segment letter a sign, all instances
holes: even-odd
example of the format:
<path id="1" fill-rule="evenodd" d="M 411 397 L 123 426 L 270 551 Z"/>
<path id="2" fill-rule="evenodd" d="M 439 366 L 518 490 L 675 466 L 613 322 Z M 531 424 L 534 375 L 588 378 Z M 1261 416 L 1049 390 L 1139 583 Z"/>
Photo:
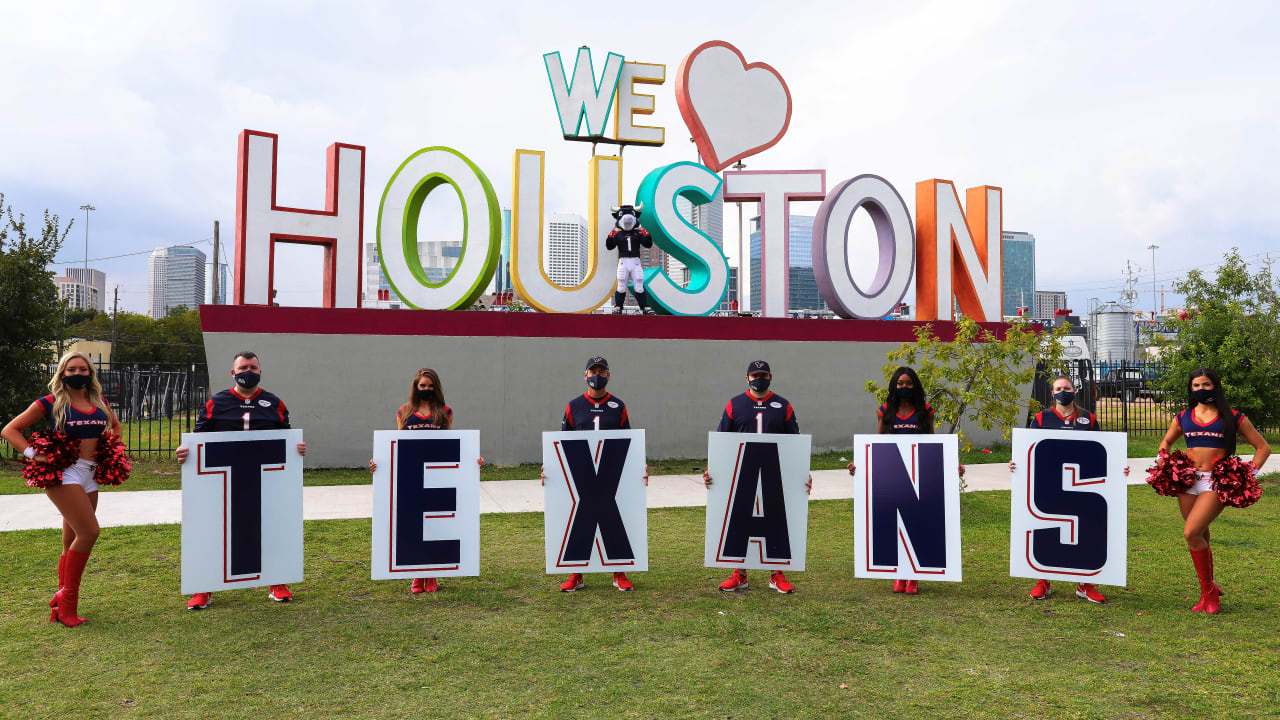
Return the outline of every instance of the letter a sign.
<path id="1" fill-rule="evenodd" d="M 805 487 L 809 472 L 811 435 L 724 433 L 709 433 L 707 472 L 714 480 L 708 491 L 705 542 L 705 567 L 802 571 L 805 567 L 808 499 Z"/>
<path id="2" fill-rule="evenodd" d="M 647 523 L 644 430 L 610 430 L 606 431 L 543 432 L 545 507 L 544 515 L 546 568 L 547 574 L 647 571 Z"/>

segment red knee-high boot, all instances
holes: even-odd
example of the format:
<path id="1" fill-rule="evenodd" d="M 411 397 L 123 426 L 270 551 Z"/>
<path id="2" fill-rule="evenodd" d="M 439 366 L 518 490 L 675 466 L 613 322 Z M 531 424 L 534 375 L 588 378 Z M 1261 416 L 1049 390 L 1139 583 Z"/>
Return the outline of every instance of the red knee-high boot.
<path id="1" fill-rule="evenodd" d="M 1214 581 L 1214 574 L 1212 554 L 1211 550 L 1207 547 L 1200 550 L 1190 550 L 1201 588 L 1201 596 L 1199 602 L 1193 607 L 1191 611 L 1217 614 L 1220 609 L 1219 597 L 1224 594 Z"/>
<path id="2" fill-rule="evenodd" d="M 66 559 L 66 553 L 64 552 L 60 557 L 58 563 L 58 591 L 61 591 L 64 585 L 64 571 Z M 57 606 L 57 592 L 49 602 L 49 607 L 53 608 Z"/>
<path id="3" fill-rule="evenodd" d="M 86 621 L 76 614 L 78 602 L 79 589 L 82 575 L 88 560 L 90 553 L 71 550 L 67 553 L 64 569 L 64 587 L 55 595 L 56 605 L 51 613 L 50 622 L 57 621 L 68 627 L 74 627 Z"/>

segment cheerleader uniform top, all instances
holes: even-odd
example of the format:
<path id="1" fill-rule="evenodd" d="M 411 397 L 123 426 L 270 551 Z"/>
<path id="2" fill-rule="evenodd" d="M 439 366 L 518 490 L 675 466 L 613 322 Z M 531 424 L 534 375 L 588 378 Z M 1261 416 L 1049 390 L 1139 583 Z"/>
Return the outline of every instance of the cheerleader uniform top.
<path id="1" fill-rule="evenodd" d="M 435 423 L 432 415 L 424 416 L 416 412 L 411 413 L 404 423 L 404 430 L 431 430 L 442 429 L 442 426 Z M 453 414 L 451 408 L 445 405 L 443 413 L 451 419 Z"/>
<path id="2" fill-rule="evenodd" d="M 1178 413 L 1177 418 L 1184 436 L 1187 449 L 1201 447 L 1219 449 L 1225 449 L 1225 425 L 1221 413 L 1211 422 L 1203 424 L 1196 420 L 1193 409 L 1188 409 Z M 1237 427 L 1245 417 L 1240 411 L 1232 409 L 1231 413 Z"/>
<path id="3" fill-rule="evenodd" d="M 914 409 L 908 416 L 902 416 L 895 413 L 890 424 L 890 434 L 916 434 L 921 432 L 921 426 L 922 418 L 920 409 Z M 934 412 L 932 406 L 926 403 L 923 412 L 927 413 L 930 419 L 933 420 Z M 878 417 L 882 417 L 888 410 L 887 403 L 881 405 L 877 411 Z"/>
<path id="4" fill-rule="evenodd" d="M 73 440 L 99 439 L 108 427 L 109 421 L 107 414 L 101 407 L 95 407 L 92 412 L 83 412 L 69 403 L 66 410 L 63 432 Z M 52 416 L 55 400 L 54 395 L 47 395 L 36 400 L 44 411 L 51 425 L 56 426 L 55 420 Z"/>

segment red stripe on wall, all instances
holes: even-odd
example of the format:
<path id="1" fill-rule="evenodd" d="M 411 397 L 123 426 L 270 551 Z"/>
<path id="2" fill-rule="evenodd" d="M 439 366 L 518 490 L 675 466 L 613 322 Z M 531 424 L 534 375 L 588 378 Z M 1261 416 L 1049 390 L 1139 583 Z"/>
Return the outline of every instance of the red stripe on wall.
<path id="1" fill-rule="evenodd" d="M 362 335 L 622 338 L 759 341 L 872 342 L 912 342 L 915 328 L 926 323 L 902 321 L 766 318 L 646 316 L 455 311 L 282 307 L 251 305 L 205 305 L 200 307 L 203 332 Z M 948 322 L 933 323 L 937 335 L 944 341 L 954 339 L 955 326 Z M 1009 325 L 1002 323 L 981 323 L 982 327 L 1002 336 Z"/>

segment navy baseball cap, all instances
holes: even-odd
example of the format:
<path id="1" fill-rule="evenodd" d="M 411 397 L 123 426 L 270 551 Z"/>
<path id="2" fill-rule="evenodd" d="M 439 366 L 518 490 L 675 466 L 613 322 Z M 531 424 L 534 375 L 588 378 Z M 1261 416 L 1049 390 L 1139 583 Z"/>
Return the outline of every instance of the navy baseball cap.
<path id="1" fill-rule="evenodd" d="M 752 374 L 762 372 L 771 374 L 770 366 L 766 361 L 760 360 L 751 362 L 747 371 L 748 376 Z"/>
<path id="2" fill-rule="evenodd" d="M 595 366 L 602 366 L 607 371 L 609 367 L 607 360 L 600 356 L 594 356 L 589 358 L 584 369 L 589 370 Z"/>

